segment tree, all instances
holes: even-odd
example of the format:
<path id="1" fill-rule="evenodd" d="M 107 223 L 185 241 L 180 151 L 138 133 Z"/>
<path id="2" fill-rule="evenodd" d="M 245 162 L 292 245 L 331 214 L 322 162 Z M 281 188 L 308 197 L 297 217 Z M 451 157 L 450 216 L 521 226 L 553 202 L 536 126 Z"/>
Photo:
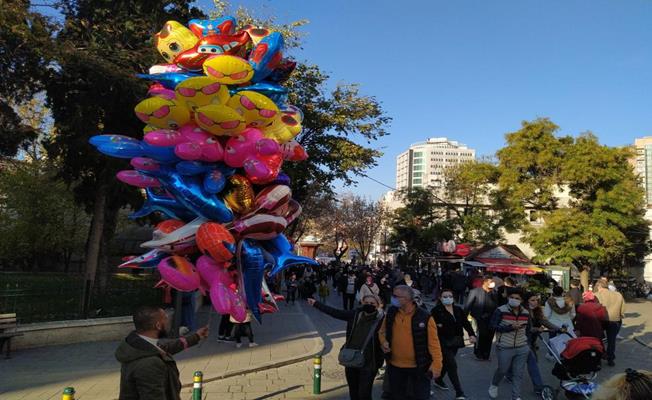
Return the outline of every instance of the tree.
<path id="1" fill-rule="evenodd" d="M 360 260 L 364 263 L 367 259 L 372 250 L 385 217 L 385 212 L 381 203 L 372 201 L 363 197 L 351 194 L 342 197 L 339 203 L 345 217 L 346 224 L 344 226 L 345 234 L 349 241 L 360 256 Z"/>
<path id="2" fill-rule="evenodd" d="M 36 12 L 30 11 L 30 0 L 13 0 L 9 2 L 3 2 L 0 12 L 0 70 L 2 74 L 0 81 L 0 156 L 9 157 L 14 156 L 25 142 L 35 139 L 37 132 L 28 124 L 23 123 L 15 108 L 29 101 L 38 93 L 44 89 L 44 83 L 49 75 L 48 66 L 52 56 L 52 33 L 55 27 L 46 17 Z"/>
<path id="3" fill-rule="evenodd" d="M 444 193 L 439 203 L 447 211 L 448 221 L 455 233 L 455 238 L 461 242 L 475 244 L 486 244 L 495 243 L 501 240 L 503 229 L 513 227 L 513 219 L 509 209 L 502 206 L 502 198 L 497 186 L 499 176 L 498 167 L 488 162 L 472 162 L 459 164 L 445 170 Z"/>
<path id="4" fill-rule="evenodd" d="M 506 135 L 507 145 L 497 152 L 499 163 L 498 167 L 500 174 L 498 183 L 500 188 L 511 201 L 510 202 L 525 218 L 525 208 L 549 211 L 557 208 L 557 198 L 554 191 L 558 184 L 562 161 L 564 157 L 566 145 L 573 140 L 568 137 L 558 138 L 554 134 L 560 128 L 547 118 L 542 118 L 532 121 L 523 121 L 521 129 Z"/>
<path id="5" fill-rule="evenodd" d="M 402 258 L 407 262 L 417 263 L 420 257 L 434 253 L 436 242 L 452 239 L 453 233 L 450 224 L 440 213 L 436 206 L 435 196 L 431 190 L 420 188 L 412 188 L 398 192 L 403 198 L 404 207 L 396 209 L 390 219 L 390 224 L 392 231 L 390 238 L 390 242 L 393 247 L 405 247 L 406 258 Z"/>
<path id="6" fill-rule="evenodd" d="M 106 246 L 114 232 L 118 210 L 127 205 L 138 206 L 143 200 L 136 190 L 116 181 L 115 172 L 128 166 L 125 161 L 111 159 L 98 153 L 88 142 L 89 137 L 100 134 L 120 134 L 141 138 L 143 125 L 134 115 L 133 108 L 146 95 L 147 83 L 134 77 L 136 73 L 144 72 L 160 59 L 152 42 L 152 35 L 160 29 L 166 21 L 172 19 L 184 21 L 204 15 L 197 9 L 190 6 L 191 1 L 172 1 L 157 0 L 145 2 L 132 0 L 105 1 L 101 0 L 65 0 L 60 3 L 65 20 L 62 28 L 56 35 L 55 67 L 46 85 L 48 101 L 55 123 L 57 134 L 47 147 L 49 153 L 61 162 L 61 177 L 74 186 L 76 199 L 93 215 L 87 242 L 85 274 L 85 304 L 90 297 L 98 269 L 102 272 L 100 289 L 105 290 L 109 268 L 105 262 Z"/>
<path id="7" fill-rule="evenodd" d="M 600 144 L 595 136 L 589 133 L 583 134 L 575 139 L 568 137 L 556 138 L 553 133 L 559 128 L 547 119 L 541 119 L 531 122 L 524 122 L 522 130 L 508 135 L 508 145 L 498 152 L 500 177 L 499 182 L 512 213 L 525 216 L 525 209 L 536 210 L 545 222 L 542 227 L 523 225 L 524 238 L 537 253 L 535 259 L 542 262 L 594 264 L 604 269 L 619 268 L 628 263 L 639 264 L 648 250 L 649 227 L 644 218 L 645 211 L 644 194 L 628 161 L 632 156 L 631 150 L 624 148 L 612 148 Z M 560 201 L 564 193 L 568 193 L 568 201 Z"/>

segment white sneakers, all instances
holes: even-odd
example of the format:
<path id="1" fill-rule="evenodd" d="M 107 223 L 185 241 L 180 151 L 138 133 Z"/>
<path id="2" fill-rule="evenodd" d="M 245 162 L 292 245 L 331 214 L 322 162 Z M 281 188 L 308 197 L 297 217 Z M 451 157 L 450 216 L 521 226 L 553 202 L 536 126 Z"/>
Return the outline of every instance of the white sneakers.
<path id="1" fill-rule="evenodd" d="M 488 390 L 489 397 L 492 399 L 497 399 L 498 395 L 498 386 L 491 385 Z"/>

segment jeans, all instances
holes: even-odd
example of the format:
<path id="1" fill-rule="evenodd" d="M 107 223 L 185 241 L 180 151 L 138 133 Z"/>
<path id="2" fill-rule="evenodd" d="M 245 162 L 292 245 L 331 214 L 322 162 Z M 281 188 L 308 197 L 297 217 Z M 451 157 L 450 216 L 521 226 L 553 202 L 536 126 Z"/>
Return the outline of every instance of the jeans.
<path id="1" fill-rule="evenodd" d="M 297 291 L 296 287 L 292 287 L 294 288 L 288 288 L 287 293 L 288 295 L 286 299 L 286 304 L 290 304 L 289 303 L 291 300 L 292 304 L 295 304 L 296 296 L 296 291 Z"/>
<path id="2" fill-rule="evenodd" d="M 476 322 L 478 330 L 478 339 L 475 346 L 474 352 L 476 356 L 481 359 L 489 359 L 490 356 L 492 343 L 495 332 L 490 328 L 488 319 L 477 318 Z"/>
<path id="3" fill-rule="evenodd" d="M 430 396 L 430 380 L 423 369 L 413 368 L 399 368 L 389 364 L 387 367 L 391 394 L 393 400 L 427 400 Z M 408 388 L 412 388 L 411 393 L 408 393 Z"/>
<path id="4" fill-rule="evenodd" d="M 505 375 L 511 370 L 512 372 L 512 399 L 517 399 L 521 397 L 521 386 L 524 372 L 530 350 L 528 345 L 514 348 L 503 348 L 497 347 L 496 352 L 498 360 L 498 367 L 494 374 L 492 381 L 492 386 L 498 386 Z"/>
<path id="5" fill-rule="evenodd" d="M 457 370 L 456 356 L 458 349 L 444 346 L 441 347 L 443 358 L 443 366 L 440 377 L 436 380 L 442 381 L 446 374 L 448 374 L 450 380 L 456 392 L 456 395 L 459 396 L 463 395 L 463 390 L 462 390 Z"/>
<path id="6" fill-rule="evenodd" d="M 608 362 L 612 362 L 615 360 L 615 356 L 616 338 L 620 330 L 622 323 L 622 321 L 613 322 L 615 321 L 609 321 L 606 329 L 607 343 L 607 358 Z"/>
<path id="7" fill-rule="evenodd" d="M 231 336 L 233 324 L 230 321 L 230 316 L 229 314 L 225 314 L 221 316 L 221 318 L 218 330 L 218 336 L 222 337 Z"/>
<path id="8" fill-rule="evenodd" d="M 377 373 L 377 369 L 359 368 L 345 368 L 345 374 L 347 383 L 349 390 L 349 395 L 351 400 L 372 400 L 372 392 L 374 379 Z"/>
<path id="9" fill-rule="evenodd" d="M 343 309 L 346 310 L 352 310 L 354 309 L 355 301 L 355 293 L 351 294 L 343 293 Z"/>
<path id="10" fill-rule="evenodd" d="M 527 369 L 533 386 L 535 391 L 540 391 L 544 385 L 538 365 L 538 361 L 537 356 L 534 350 L 530 348 L 527 358 Z"/>

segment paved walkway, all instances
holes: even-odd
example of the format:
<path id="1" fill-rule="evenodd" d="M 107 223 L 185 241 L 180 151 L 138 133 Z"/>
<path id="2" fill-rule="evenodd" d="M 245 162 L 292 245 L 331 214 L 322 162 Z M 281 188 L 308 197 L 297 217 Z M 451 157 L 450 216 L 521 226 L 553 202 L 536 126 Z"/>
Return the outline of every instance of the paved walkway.
<path id="1" fill-rule="evenodd" d="M 39 348 L 15 351 L 11 360 L 0 359 L 0 399 L 6 400 L 21 399 L 59 399 L 65 386 L 75 386 L 77 400 L 92 400 L 117 399 L 119 391 L 119 365 L 113 356 L 118 341 L 87 343 Z M 211 325 L 211 337 L 201 344 L 175 356 L 183 384 L 191 383 L 194 371 L 201 370 L 204 374 L 205 380 L 209 381 L 261 369 L 270 369 L 286 363 L 309 358 L 323 350 L 323 343 L 314 325 L 297 302 L 293 307 L 280 304 L 280 313 L 263 315 L 263 325 L 251 324 L 259 347 L 236 349 L 233 343 L 218 343 L 216 339 L 220 315 L 213 314 Z M 198 316 L 199 322 L 208 320 L 208 307 Z"/>
<path id="2" fill-rule="evenodd" d="M 264 325 L 253 327 L 260 347 L 236 349 L 232 344 L 220 344 L 209 338 L 202 346 L 191 349 L 177 357 L 183 383 L 189 382 L 194 370 L 203 370 L 207 382 L 204 387 L 205 399 L 213 400 L 258 399 L 348 399 L 343 370 L 337 363 L 337 353 L 344 340 L 345 324 L 321 313 L 304 302 L 291 307 L 281 303 L 281 312 L 264 316 Z M 116 399 L 118 390 L 119 366 L 112 356 L 117 342 L 103 342 L 18 351 L 12 360 L 0 360 L 0 399 L 58 399 L 64 386 L 75 386 L 78 399 Z M 648 348 L 635 340 L 648 341 L 652 335 L 652 301 L 629 304 L 625 325 L 621 333 L 626 338 L 618 343 L 616 368 L 604 367 L 599 379 L 604 379 L 629 367 L 651 369 L 652 348 Z M 458 355 L 460 377 L 469 399 L 488 399 L 486 392 L 495 364 L 474 361 L 471 348 L 464 348 Z M 322 395 L 312 395 L 312 355 L 323 350 Z M 559 382 L 549 374 L 553 364 L 541 357 L 540 364 L 544 380 L 555 388 Z M 453 393 L 436 390 L 434 399 L 450 400 L 454 398 Z M 524 400 L 535 400 L 529 380 L 524 385 Z M 380 398 L 382 380 L 377 380 L 374 390 L 374 399 Z M 213 318 L 211 338 L 216 336 L 218 318 Z M 500 399 L 508 399 L 508 389 L 505 384 L 501 389 Z M 342 306 L 339 298 L 333 296 L 328 300 L 337 307 Z M 190 399 L 190 389 L 184 389 L 182 398 Z M 257 371 L 242 375 L 244 370 Z M 221 379 L 226 374 L 234 376 Z"/>

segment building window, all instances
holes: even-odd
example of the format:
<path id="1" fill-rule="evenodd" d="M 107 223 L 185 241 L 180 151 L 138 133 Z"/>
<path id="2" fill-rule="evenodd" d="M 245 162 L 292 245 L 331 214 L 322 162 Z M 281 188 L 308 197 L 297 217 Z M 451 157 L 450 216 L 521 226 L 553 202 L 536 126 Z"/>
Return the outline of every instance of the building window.
<path id="1" fill-rule="evenodd" d="M 422 183 L 422 179 L 418 178 L 414 179 L 413 179 L 412 183 L 415 184 L 420 184 Z"/>
<path id="2" fill-rule="evenodd" d="M 413 171 L 421 171 L 423 169 L 423 165 L 414 165 L 413 167 Z"/>
<path id="3" fill-rule="evenodd" d="M 421 172 L 415 172 L 411 175 L 413 175 L 413 177 L 422 177 L 423 173 Z"/>
<path id="4" fill-rule="evenodd" d="M 422 157 L 423 153 L 421 152 L 414 152 L 413 154 L 414 158 L 421 157 Z"/>

